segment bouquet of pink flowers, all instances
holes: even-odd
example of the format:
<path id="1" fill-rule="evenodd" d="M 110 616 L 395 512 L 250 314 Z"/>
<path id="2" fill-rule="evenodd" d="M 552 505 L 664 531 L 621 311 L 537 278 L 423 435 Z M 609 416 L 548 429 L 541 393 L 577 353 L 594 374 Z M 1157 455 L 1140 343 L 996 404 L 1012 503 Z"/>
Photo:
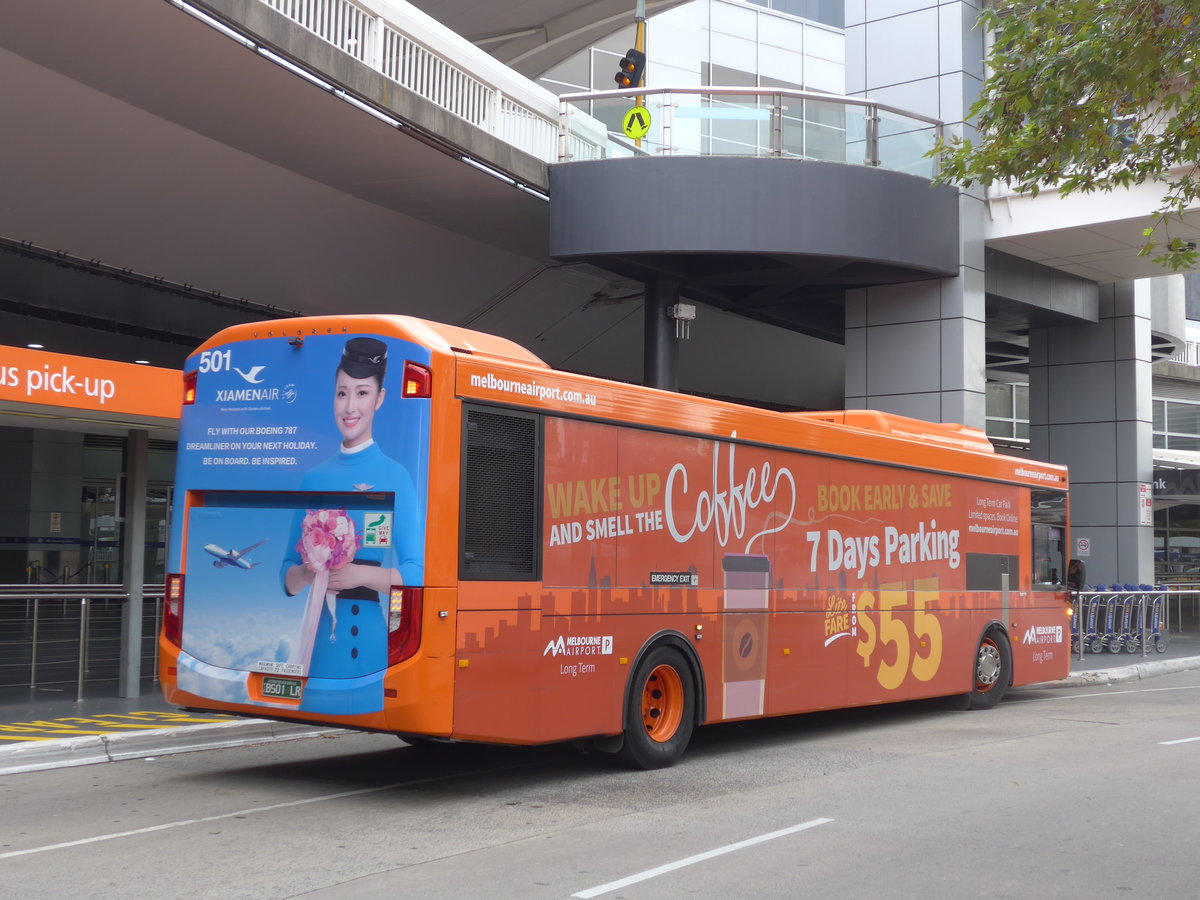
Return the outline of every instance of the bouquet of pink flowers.
<path id="1" fill-rule="evenodd" d="M 301 536 L 295 547 L 304 564 L 314 575 L 305 611 L 301 655 L 307 676 L 322 605 L 328 606 L 332 620 L 330 640 L 335 641 L 336 617 L 336 593 L 328 590 L 329 573 L 352 563 L 358 548 L 358 538 L 353 521 L 345 509 L 329 510 L 308 510 L 301 523 Z"/>

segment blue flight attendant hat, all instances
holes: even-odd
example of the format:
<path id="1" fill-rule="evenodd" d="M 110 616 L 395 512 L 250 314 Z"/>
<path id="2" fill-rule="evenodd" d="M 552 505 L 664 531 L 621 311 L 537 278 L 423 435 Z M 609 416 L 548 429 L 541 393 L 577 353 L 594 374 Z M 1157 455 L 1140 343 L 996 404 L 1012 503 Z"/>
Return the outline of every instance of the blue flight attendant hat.
<path id="1" fill-rule="evenodd" d="M 338 368 L 344 371 L 353 378 L 364 378 L 376 376 L 382 381 L 386 369 L 387 347 L 382 341 L 367 337 L 358 337 L 347 340 Z"/>

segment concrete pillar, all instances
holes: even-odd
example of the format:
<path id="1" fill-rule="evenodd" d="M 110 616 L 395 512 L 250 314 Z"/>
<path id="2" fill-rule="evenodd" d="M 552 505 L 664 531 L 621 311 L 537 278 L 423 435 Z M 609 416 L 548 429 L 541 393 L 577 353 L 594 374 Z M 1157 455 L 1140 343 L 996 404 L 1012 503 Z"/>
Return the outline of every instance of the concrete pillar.
<path id="1" fill-rule="evenodd" d="M 1088 583 L 1151 583 L 1154 576 L 1152 519 L 1142 514 L 1143 493 L 1153 481 L 1151 341 L 1151 295 L 1156 279 L 1100 285 L 1099 322 L 1030 329 L 1030 449 L 1033 457 L 1069 466 L 1071 486 L 1071 556 L 1076 556 L 1077 540 L 1087 538 L 1090 554 L 1083 557 Z"/>
<path id="2" fill-rule="evenodd" d="M 848 291 L 846 301 L 845 407 L 878 409 L 933 421 L 954 422 L 984 428 L 986 411 L 984 299 L 981 271 L 964 266 L 960 277 Z"/>
<path id="3" fill-rule="evenodd" d="M 984 205 L 978 193 L 960 195 L 960 265 L 957 277 L 850 291 L 846 300 L 846 407 L 875 408 L 936 421 L 958 422 L 981 428 L 985 425 L 985 308 L 983 243 Z M 932 116 L 945 122 L 950 133 L 961 132 L 967 110 L 978 93 L 983 77 L 983 34 L 975 27 L 980 5 L 968 2 L 933 3 L 928 0 L 894 0 L 888 3 L 846 2 L 847 93 Z"/>
<path id="4" fill-rule="evenodd" d="M 127 434 L 124 461 L 124 518 L 122 531 L 123 587 L 129 598 L 122 612 L 119 682 L 119 697 L 134 698 L 140 696 L 142 633 L 148 454 L 148 433 L 141 430 L 130 430 Z"/>

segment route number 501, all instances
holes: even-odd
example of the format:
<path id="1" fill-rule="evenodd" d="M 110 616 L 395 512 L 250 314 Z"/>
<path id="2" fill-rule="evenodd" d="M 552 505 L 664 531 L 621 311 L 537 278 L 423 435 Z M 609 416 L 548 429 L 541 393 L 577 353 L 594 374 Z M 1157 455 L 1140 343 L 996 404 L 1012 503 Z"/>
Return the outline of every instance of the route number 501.
<path id="1" fill-rule="evenodd" d="M 200 372 L 218 372 L 231 369 L 231 350 L 227 348 L 223 350 L 204 351 L 200 354 L 199 367 Z"/>
<path id="2" fill-rule="evenodd" d="M 931 680 L 939 669 L 942 655 L 942 632 L 940 622 L 934 614 L 926 610 L 926 605 L 938 600 L 937 579 L 919 579 L 914 582 L 912 624 L 911 635 L 903 619 L 893 614 L 893 610 L 904 605 L 908 595 L 902 584 L 882 585 L 877 599 L 871 592 L 864 592 L 858 599 L 858 624 L 863 636 L 856 649 L 867 668 L 875 662 L 876 651 L 880 650 L 876 674 L 877 681 L 886 690 L 898 689 L 908 674 L 923 682 Z M 895 646 L 894 654 L 886 652 L 889 646 Z M 877 623 L 871 612 L 876 609 Z M 911 647 L 916 637 L 916 649 Z"/>

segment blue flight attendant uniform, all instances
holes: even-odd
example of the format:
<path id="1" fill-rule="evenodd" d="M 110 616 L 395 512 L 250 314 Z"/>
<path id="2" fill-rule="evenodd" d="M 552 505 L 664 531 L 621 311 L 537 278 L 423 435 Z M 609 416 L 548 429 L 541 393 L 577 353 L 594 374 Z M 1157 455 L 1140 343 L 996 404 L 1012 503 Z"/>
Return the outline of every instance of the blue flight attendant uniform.
<path id="1" fill-rule="evenodd" d="M 300 709 L 314 712 L 348 714 L 382 710 L 382 675 L 387 663 L 387 597 L 364 587 L 339 592 L 336 599 L 336 630 L 327 606 L 323 605 L 312 652 L 308 679 Z M 333 492 L 337 493 L 394 492 L 392 548 L 359 547 L 352 562 L 399 569 L 404 584 L 419 585 L 423 582 L 423 535 L 420 531 L 416 496 L 412 481 L 405 467 L 389 457 L 373 441 L 363 447 L 345 450 L 308 471 L 299 486 L 303 492 Z M 299 541 L 303 510 L 294 518 L 292 548 L 284 561 L 281 576 L 293 565 L 303 564 L 295 543 Z M 360 541 L 365 527 L 364 520 L 378 513 L 348 510 Z"/>

